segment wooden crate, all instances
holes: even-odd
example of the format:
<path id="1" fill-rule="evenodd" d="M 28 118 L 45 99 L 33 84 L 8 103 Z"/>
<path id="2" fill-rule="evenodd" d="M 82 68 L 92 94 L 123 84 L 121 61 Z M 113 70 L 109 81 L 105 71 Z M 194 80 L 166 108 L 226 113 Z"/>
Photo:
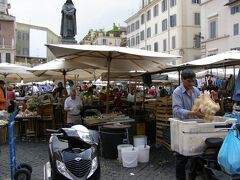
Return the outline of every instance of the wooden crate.
<path id="1" fill-rule="evenodd" d="M 165 98 L 161 98 L 157 101 L 156 112 L 156 144 L 160 144 L 164 146 L 165 147 L 170 150 L 171 149 L 169 144 L 166 142 L 168 141 L 169 137 L 167 135 L 165 138 L 164 130 L 166 130 L 166 128 L 170 128 L 170 125 L 169 118 L 173 117 L 172 116 L 172 101 L 171 97 L 163 97 Z M 167 141 L 165 141 L 166 139 Z"/>
<path id="2" fill-rule="evenodd" d="M 1 126 L 0 129 L 0 145 L 6 143 L 7 141 L 7 126 Z"/>

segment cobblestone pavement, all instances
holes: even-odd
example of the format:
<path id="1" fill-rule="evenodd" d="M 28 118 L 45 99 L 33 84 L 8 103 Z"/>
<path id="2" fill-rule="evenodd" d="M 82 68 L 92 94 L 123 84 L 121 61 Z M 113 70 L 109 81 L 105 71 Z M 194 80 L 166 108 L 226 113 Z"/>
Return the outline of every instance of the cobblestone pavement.
<path id="1" fill-rule="evenodd" d="M 136 180 L 134 179 L 141 180 L 175 180 L 174 165 L 174 159 L 171 153 L 161 148 L 159 150 L 152 146 L 151 150 L 150 163 L 140 164 L 135 168 L 123 168 L 120 163 L 116 160 L 108 160 L 101 158 L 101 179 L 104 180 Z M 33 168 L 32 180 L 43 180 L 43 166 L 48 160 L 48 146 L 46 142 L 36 143 L 29 143 L 23 142 L 25 143 L 17 143 L 17 161 L 20 162 L 29 163 Z M 10 177 L 9 158 L 9 145 L 1 145 L 0 159 L 0 180 L 7 179 Z"/>

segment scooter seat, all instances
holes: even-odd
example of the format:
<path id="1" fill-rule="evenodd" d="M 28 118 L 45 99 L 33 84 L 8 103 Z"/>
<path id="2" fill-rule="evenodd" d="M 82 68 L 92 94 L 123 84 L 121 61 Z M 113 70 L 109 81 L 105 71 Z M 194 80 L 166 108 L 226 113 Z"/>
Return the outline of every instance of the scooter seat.
<path id="1" fill-rule="evenodd" d="M 221 138 L 207 138 L 205 141 L 205 142 L 207 146 L 207 147 L 212 148 L 220 148 L 223 142 L 223 139 Z"/>

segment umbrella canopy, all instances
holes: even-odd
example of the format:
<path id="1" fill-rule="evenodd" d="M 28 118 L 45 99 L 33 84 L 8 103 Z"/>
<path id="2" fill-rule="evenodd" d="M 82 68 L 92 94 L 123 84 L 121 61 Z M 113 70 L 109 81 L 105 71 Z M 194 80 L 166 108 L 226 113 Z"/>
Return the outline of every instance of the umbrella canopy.
<path id="1" fill-rule="evenodd" d="M 28 67 L 15 64 L 5 63 L 0 63 L 0 77 L 6 81 L 11 83 L 20 82 L 21 80 L 25 80 L 23 81 L 26 82 L 45 80 L 49 77 L 45 76 L 44 76 L 40 78 L 36 77 L 33 73 L 29 72 L 28 70 L 32 69 Z"/>
<path id="2" fill-rule="evenodd" d="M 64 75 L 64 83 L 66 82 L 66 78 L 69 79 L 86 80 L 93 80 L 99 78 L 99 77 L 103 71 L 97 70 L 97 67 L 95 67 L 85 64 L 79 63 L 75 61 L 67 61 L 63 59 L 56 59 L 44 64 L 43 64 L 33 67 L 30 71 L 34 73 L 36 76 L 40 76 L 45 75 L 50 76 L 52 80 L 53 79 L 60 78 L 58 77 Z"/>
<path id="3" fill-rule="evenodd" d="M 111 68 L 110 66 L 111 71 L 142 71 L 151 72 L 159 70 L 163 68 L 169 67 L 168 63 L 170 63 L 178 58 L 178 56 L 168 54 L 149 51 L 129 48 L 122 47 L 108 46 L 81 45 L 68 45 L 59 44 L 55 45 L 47 45 L 48 47 L 53 53 L 57 58 L 63 58 L 67 60 L 76 60 L 82 63 L 101 68 L 107 68 L 107 61 L 111 59 Z"/>
<path id="4" fill-rule="evenodd" d="M 47 46 L 57 58 L 64 58 L 67 60 L 77 61 L 88 65 L 95 66 L 99 67 L 101 69 L 106 67 L 108 71 L 107 79 L 108 83 L 107 90 L 107 103 L 106 110 L 108 114 L 109 109 L 108 98 L 110 75 L 110 71 L 133 71 L 131 70 L 138 71 L 144 71 L 149 72 L 158 71 L 164 68 L 169 67 L 168 63 L 170 63 L 179 57 L 172 55 L 163 53 L 159 53 L 150 51 L 135 49 L 123 47 L 107 46 L 81 45 L 69 45 L 57 44 L 55 45 L 47 45 Z"/>
<path id="5" fill-rule="evenodd" d="M 185 63 L 184 65 L 191 65 L 200 66 L 204 65 L 206 66 L 210 65 L 214 67 L 214 66 L 217 67 L 221 66 L 222 68 L 225 65 L 239 65 L 240 63 L 240 51 L 226 51 L 228 52 L 221 53 L 216 55 L 210 56 L 196 60 Z"/>
<path id="6" fill-rule="evenodd" d="M 216 55 L 210 56 L 196 60 L 192 61 L 182 64 L 175 66 L 169 67 L 165 69 L 159 71 L 159 73 L 167 72 L 178 71 L 182 70 L 186 68 L 201 69 L 205 69 L 218 68 L 230 66 L 235 66 L 240 64 L 240 51 L 233 50 L 235 51 L 229 51 L 222 53 Z"/>

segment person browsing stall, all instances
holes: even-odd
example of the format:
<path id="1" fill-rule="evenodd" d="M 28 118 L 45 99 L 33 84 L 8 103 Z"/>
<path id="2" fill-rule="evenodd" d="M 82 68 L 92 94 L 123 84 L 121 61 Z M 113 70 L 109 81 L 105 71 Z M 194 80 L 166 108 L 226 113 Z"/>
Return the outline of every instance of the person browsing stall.
<path id="1" fill-rule="evenodd" d="M 200 91 L 195 87 L 194 87 L 196 75 L 191 69 L 184 69 L 181 74 L 182 84 L 175 89 L 172 96 L 173 116 L 173 117 L 178 119 L 185 120 L 193 118 L 202 118 L 205 116 L 200 112 L 198 112 L 192 111 L 192 107 L 196 98 L 200 95 Z M 178 154 L 176 154 L 176 179 L 179 180 L 185 180 L 185 167 L 188 160 L 188 158 L 182 155 Z"/>
<path id="2" fill-rule="evenodd" d="M 80 110 L 83 105 L 82 106 L 82 102 L 79 96 L 78 97 L 75 89 L 74 89 L 70 91 L 70 95 L 65 101 L 64 106 L 64 110 L 67 111 L 67 123 L 70 124 L 80 124 L 82 123 L 81 119 Z"/>
<path id="3" fill-rule="evenodd" d="M 2 80 L 0 80 L 0 110 L 6 110 L 7 108 L 7 102 L 4 88 L 5 82 Z"/>

